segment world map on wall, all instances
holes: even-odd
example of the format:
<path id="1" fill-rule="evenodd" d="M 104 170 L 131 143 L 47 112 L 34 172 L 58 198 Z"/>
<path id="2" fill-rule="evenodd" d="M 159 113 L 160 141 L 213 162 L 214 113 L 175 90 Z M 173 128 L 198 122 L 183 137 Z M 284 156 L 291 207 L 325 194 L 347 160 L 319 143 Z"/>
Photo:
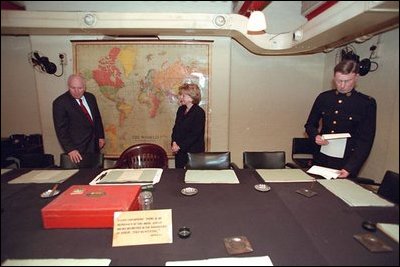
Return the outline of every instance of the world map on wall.
<path id="1" fill-rule="evenodd" d="M 74 70 L 85 77 L 87 91 L 93 93 L 96 97 L 102 117 L 106 136 L 106 145 L 102 152 L 108 157 L 118 157 L 125 149 L 134 144 L 145 143 L 154 143 L 163 147 L 168 155 L 172 156 L 170 147 L 172 130 L 178 106 L 178 88 L 184 83 L 195 83 L 199 85 L 202 95 L 201 107 L 206 111 L 208 110 L 208 101 L 210 69 L 210 43 L 204 42 L 104 42 L 82 42 L 73 42 L 74 48 Z"/>

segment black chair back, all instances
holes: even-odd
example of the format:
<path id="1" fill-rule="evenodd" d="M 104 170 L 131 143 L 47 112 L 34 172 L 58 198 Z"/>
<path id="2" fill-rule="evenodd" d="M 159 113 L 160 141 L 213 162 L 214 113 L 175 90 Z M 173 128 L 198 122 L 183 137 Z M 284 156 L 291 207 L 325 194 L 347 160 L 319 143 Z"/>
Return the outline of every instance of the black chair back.
<path id="1" fill-rule="evenodd" d="M 258 169 L 280 169 L 285 168 L 286 159 L 285 158 L 285 152 L 283 151 L 274 151 L 252 152 L 246 151 L 244 152 L 243 153 L 243 167 L 245 168 Z"/>
<path id="2" fill-rule="evenodd" d="M 380 186 L 377 193 L 381 196 L 394 203 L 399 204 L 399 174 L 389 170 L 387 170 Z"/>
<path id="3" fill-rule="evenodd" d="M 82 154 L 82 158 L 83 158 L 80 162 L 76 164 L 77 163 L 72 162 L 68 154 L 64 153 L 63 152 L 60 156 L 60 167 L 63 169 L 71 169 L 92 168 L 103 168 L 104 164 L 104 154 L 98 153 L 90 153 Z"/>
<path id="4" fill-rule="evenodd" d="M 212 152 L 192 153 L 188 152 L 188 162 L 185 169 L 195 169 L 214 170 L 231 169 L 231 161 L 230 152 Z"/>
<path id="5" fill-rule="evenodd" d="M 315 144 L 308 138 L 293 138 L 292 141 L 292 153 L 291 157 L 293 162 L 300 168 L 309 168 L 313 166 L 313 163 L 314 153 L 316 149 L 316 144 Z"/>
<path id="6" fill-rule="evenodd" d="M 20 168 L 50 168 L 55 167 L 54 160 L 54 156 L 51 154 L 31 153 L 26 153 L 28 154 L 23 154 L 17 157 L 20 161 Z"/>

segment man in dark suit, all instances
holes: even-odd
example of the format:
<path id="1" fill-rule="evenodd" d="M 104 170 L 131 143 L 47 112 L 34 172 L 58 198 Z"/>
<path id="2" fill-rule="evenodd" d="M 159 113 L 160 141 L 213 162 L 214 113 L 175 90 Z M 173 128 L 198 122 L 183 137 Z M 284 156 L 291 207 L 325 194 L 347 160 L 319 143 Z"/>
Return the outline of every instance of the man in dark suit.
<path id="1" fill-rule="evenodd" d="M 374 141 L 376 126 L 376 103 L 375 99 L 360 92 L 356 91 L 355 87 L 358 77 L 359 66 L 357 62 L 350 60 L 345 60 L 337 64 L 334 70 L 334 81 L 336 89 L 323 92 L 316 99 L 305 125 L 305 129 L 310 139 L 320 146 L 327 145 L 328 141 L 323 138 L 321 134 L 349 133 L 352 137 L 348 138 L 343 158 L 332 157 L 324 154 L 318 151 L 314 156 L 314 164 L 339 170 L 339 178 L 356 177 L 362 166 L 369 155 Z"/>
<path id="2" fill-rule="evenodd" d="M 99 153 L 105 144 L 103 124 L 95 96 L 93 94 L 86 92 L 85 79 L 79 75 L 73 74 L 68 79 L 68 86 L 69 90 L 57 98 L 53 102 L 53 119 L 56 132 L 59 141 L 63 149 L 74 163 L 79 163 L 82 159 L 82 155 L 86 153 Z"/>

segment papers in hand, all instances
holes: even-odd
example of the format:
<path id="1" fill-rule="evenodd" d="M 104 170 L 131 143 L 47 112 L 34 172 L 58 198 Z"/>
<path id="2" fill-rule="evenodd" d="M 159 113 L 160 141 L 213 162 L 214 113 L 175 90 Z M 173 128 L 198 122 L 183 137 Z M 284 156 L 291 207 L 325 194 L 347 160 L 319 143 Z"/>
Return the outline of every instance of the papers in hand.
<path id="1" fill-rule="evenodd" d="M 336 179 L 339 175 L 340 170 L 328 168 L 315 165 L 314 164 L 307 172 L 307 173 L 319 175 L 327 179 Z"/>
<path id="2" fill-rule="evenodd" d="M 155 184 L 159 182 L 163 171 L 161 168 L 145 168 L 143 169 L 110 169 L 102 172 L 93 179 L 89 184 L 92 185 L 103 185 L 110 184 L 114 185 L 127 184 L 135 184 L 140 185 L 151 184 Z"/>
<path id="3" fill-rule="evenodd" d="M 331 157 L 342 158 L 344 157 L 345 147 L 346 149 L 347 138 L 351 137 L 352 136 L 348 133 L 340 133 L 336 134 L 325 134 L 321 136 L 325 139 L 329 141 L 329 144 L 321 146 L 320 152 Z"/>

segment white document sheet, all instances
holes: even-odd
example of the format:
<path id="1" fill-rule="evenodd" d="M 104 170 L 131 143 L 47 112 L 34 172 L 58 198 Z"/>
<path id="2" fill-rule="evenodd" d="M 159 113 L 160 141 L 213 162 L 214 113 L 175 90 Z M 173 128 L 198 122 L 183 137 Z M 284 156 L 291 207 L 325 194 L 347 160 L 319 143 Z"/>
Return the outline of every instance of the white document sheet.
<path id="1" fill-rule="evenodd" d="M 138 185 L 155 184 L 160 181 L 163 169 L 159 168 L 143 168 L 141 169 L 109 169 L 102 172 L 93 179 L 89 184 L 92 185 L 122 185 L 133 184 Z"/>
<path id="2" fill-rule="evenodd" d="M 325 134 L 321 136 L 325 139 L 329 141 L 329 143 L 330 144 L 321 146 L 320 152 L 326 155 L 333 157 L 339 158 L 343 158 L 346 147 L 347 142 L 347 138 L 351 137 L 352 136 L 348 133 L 340 133 L 338 134 Z"/>
<path id="3" fill-rule="evenodd" d="M 213 258 L 201 260 L 176 261 L 167 261 L 164 266 L 273 266 L 271 259 L 267 256 L 260 256 L 258 257 L 235 257 L 217 258 Z"/>
<path id="4" fill-rule="evenodd" d="M 61 183 L 69 178 L 73 175 L 78 172 L 78 169 L 73 169 L 71 170 L 33 170 L 18 177 L 8 182 L 9 184 L 30 183 Z"/>
<path id="5" fill-rule="evenodd" d="M 14 169 L 1 169 L 1 175 L 6 173 Z"/>
<path id="6" fill-rule="evenodd" d="M 340 170 L 328 168 L 315 165 L 314 164 L 307 172 L 307 173 L 319 175 L 327 179 L 336 179 L 339 175 Z"/>
<path id="7" fill-rule="evenodd" d="M 344 201 L 350 206 L 355 207 L 372 206 L 383 207 L 387 207 L 394 206 L 394 204 L 382 198 L 376 194 L 366 189 L 347 179 L 325 180 L 319 178 L 318 182 L 330 191 L 335 195 Z"/>
<path id="8" fill-rule="evenodd" d="M 316 179 L 310 176 L 300 169 L 256 169 L 257 173 L 261 176 L 264 181 L 268 183 L 279 182 L 312 182 Z"/>
<path id="9" fill-rule="evenodd" d="M 187 170 L 185 174 L 185 183 L 196 183 L 211 184 L 215 183 L 230 184 L 239 184 L 239 181 L 234 171 L 235 170 Z"/>
<path id="10" fill-rule="evenodd" d="M 55 259 L 8 259 L 2 263 L 2 266 L 109 266 L 111 259 L 80 259 L 60 258 Z"/>
<path id="11" fill-rule="evenodd" d="M 378 223 L 377 223 L 377 228 L 379 229 L 391 238 L 398 243 L 399 243 L 399 224 Z"/>

